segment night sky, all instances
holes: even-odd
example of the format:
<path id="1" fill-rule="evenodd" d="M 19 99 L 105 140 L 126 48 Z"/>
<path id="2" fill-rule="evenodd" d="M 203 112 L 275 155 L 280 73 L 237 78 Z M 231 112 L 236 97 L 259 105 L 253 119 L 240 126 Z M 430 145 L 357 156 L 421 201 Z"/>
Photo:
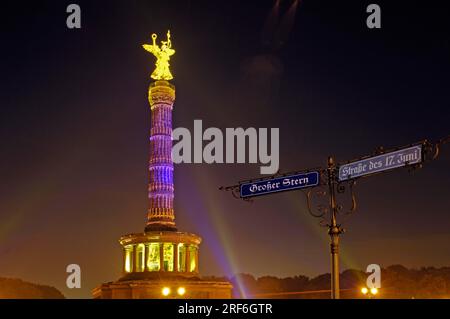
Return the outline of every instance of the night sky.
<path id="1" fill-rule="evenodd" d="M 204 127 L 280 128 L 280 171 L 285 172 L 326 165 L 327 156 L 334 155 L 339 163 L 372 153 L 378 146 L 391 147 L 402 146 L 428 138 L 433 141 L 450 134 L 450 44 L 448 11 L 439 3 L 400 1 L 303 1 L 281 0 L 277 11 L 274 0 L 242 1 L 78 1 L 32 1 L 2 6 L 1 28 L 0 153 L 0 275 L 55 286 L 68 297 L 90 298 L 92 287 L 120 278 L 122 254 L 118 238 L 125 234 L 143 231 L 146 222 L 150 115 L 147 92 L 155 59 L 141 48 L 155 31 L 162 39 L 170 28 L 175 55 L 171 62 L 177 97 L 174 107 L 174 127 L 192 128 L 194 119 L 202 119 Z M 193 232 L 203 237 L 200 253 L 200 272 L 204 275 L 228 275 L 244 272 L 259 275 L 291 276 L 301 274 L 313 276 L 329 271 L 328 234 L 307 211 L 303 193 L 291 192 L 259 198 L 252 203 L 236 200 L 228 193 L 219 191 L 217 187 L 259 175 L 259 164 L 180 164 L 175 167 L 175 208 L 178 230 Z M 341 268 L 364 268 L 372 262 L 384 267 L 398 263 L 410 267 L 450 265 L 450 144 L 437 160 L 412 173 L 402 169 L 360 180 L 357 185 L 358 212 L 343 224 L 348 231 L 341 239 Z M 66 5 L 75 2 L 82 7 L 82 30 L 69 30 L 66 26 Z M 366 7 L 373 2 L 382 8 L 382 30 L 369 30 L 366 26 Z M 67 264 L 78 263 L 82 270 L 82 289 L 66 289 Z"/>

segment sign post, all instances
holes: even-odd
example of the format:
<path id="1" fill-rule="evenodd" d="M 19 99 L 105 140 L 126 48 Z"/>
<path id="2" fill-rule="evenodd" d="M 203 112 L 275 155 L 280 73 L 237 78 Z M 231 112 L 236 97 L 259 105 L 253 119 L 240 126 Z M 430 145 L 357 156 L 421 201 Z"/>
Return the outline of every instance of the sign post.
<path id="1" fill-rule="evenodd" d="M 246 200 L 254 197 L 292 190 L 307 190 L 306 194 L 308 211 L 314 217 L 322 218 L 321 224 L 326 221 L 330 238 L 331 272 L 331 299 L 340 299 L 339 278 L 339 236 L 345 231 L 337 221 L 337 216 L 341 213 L 342 205 L 337 205 L 336 194 L 345 192 L 345 184 L 349 185 L 353 204 L 347 214 L 353 213 L 356 209 L 356 199 L 352 189 L 357 178 L 369 176 L 402 167 L 421 167 L 422 162 L 429 159 L 430 154 L 432 161 L 438 157 L 440 146 L 450 142 L 450 136 L 440 140 L 434 144 L 424 141 L 413 145 L 384 152 L 380 152 L 376 155 L 363 157 L 340 165 L 336 165 L 333 157 L 328 157 L 326 170 L 322 169 L 312 170 L 275 176 L 263 179 L 257 179 L 241 182 L 237 185 L 222 187 L 218 189 L 231 191 L 234 197 Z M 311 204 L 311 194 L 315 187 L 325 186 L 329 187 L 327 192 L 315 192 L 319 195 L 328 195 L 329 203 L 327 207 L 319 205 L 317 209 L 320 213 L 314 213 Z M 326 182 L 322 182 L 320 177 L 326 174 Z M 326 220 L 326 214 L 330 219 Z"/>
<path id="2" fill-rule="evenodd" d="M 337 209 L 335 191 L 336 184 L 335 171 L 335 165 L 333 157 L 328 157 L 328 166 L 327 170 L 328 178 L 328 183 L 330 200 L 330 204 L 331 220 L 329 225 L 328 223 L 328 233 L 330 237 L 331 270 L 331 299 L 340 299 L 339 276 L 339 237 L 344 231 L 341 226 L 337 224 Z"/>

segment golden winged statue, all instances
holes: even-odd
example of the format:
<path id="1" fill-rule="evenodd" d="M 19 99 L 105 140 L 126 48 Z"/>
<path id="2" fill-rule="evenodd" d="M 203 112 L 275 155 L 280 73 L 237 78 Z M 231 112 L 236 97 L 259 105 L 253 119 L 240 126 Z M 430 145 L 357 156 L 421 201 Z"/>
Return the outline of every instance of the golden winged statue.
<path id="1" fill-rule="evenodd" d="M 174 79 L 170 71 L 170 66 L 169 62 L 170 60 L 170 56 L 174 55 L 175 51 L 172 47 L 171 39 L 170 35 L 170 31 L 168 31 L 167 36 L 167 41 L 161 41 L 161 47 L 156 44 L 157 35 L 153 33 L 152 37 L 153 43 L 151 44 L 144 44 L 143 47 L 145 50 L 153 54 L 157 59 L 156 63 L 156 67 L 154 71 L 150 77 L 156 80 L 169 80 Z"/>

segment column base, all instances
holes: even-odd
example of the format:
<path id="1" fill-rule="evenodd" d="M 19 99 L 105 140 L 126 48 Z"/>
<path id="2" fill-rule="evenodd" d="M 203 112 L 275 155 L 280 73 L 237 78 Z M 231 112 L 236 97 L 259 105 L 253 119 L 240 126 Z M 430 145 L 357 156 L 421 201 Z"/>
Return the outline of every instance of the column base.
<path id="1" fill-rule="evenodd" d="M 184 278 L 164 278 L 153 280 L 140 280 L 120 281 L 105 283 L 96 288 L 92 291 L 94 299 L 228 299 L 232 298 L 232 285 L 226 281 L 214 281 L 204 280 L 197 278 L 192 280 Z M 167 287 L 168 295 L 163 295 L 163 289 Z M 183 288 L 183 294 L 179 294 L 179 288 Z"/>

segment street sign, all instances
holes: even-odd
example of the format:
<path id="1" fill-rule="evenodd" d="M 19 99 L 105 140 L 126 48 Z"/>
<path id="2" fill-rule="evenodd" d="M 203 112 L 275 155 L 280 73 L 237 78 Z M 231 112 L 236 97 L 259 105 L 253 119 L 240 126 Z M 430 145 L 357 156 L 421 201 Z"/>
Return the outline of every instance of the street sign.
<path id="1" fill-rule="evenodd" d="M 293 175 L 289 175 L 276 178 L 272 178 L 259 181 L 243 183 L 239 185 L 240 187 L 240 198 L 246 198 L 269 194 L 279 192 L 288 191 L 296 189 L 301 189 L 305 188 L 312 187 L 319 185 L 319 175 L 320 175 L 318 171 L 312 171 L 314 172 L 301 173 Z"/>
<path id="2" fill-rule="evenodd" d="M 338 178 L 340 182 L 343 181 L 376 173 L 397 168 L 415 164 L 422 162 L 422 144 L 405 148 L 375 156 L 352 162 L 340 166 Z"/>

